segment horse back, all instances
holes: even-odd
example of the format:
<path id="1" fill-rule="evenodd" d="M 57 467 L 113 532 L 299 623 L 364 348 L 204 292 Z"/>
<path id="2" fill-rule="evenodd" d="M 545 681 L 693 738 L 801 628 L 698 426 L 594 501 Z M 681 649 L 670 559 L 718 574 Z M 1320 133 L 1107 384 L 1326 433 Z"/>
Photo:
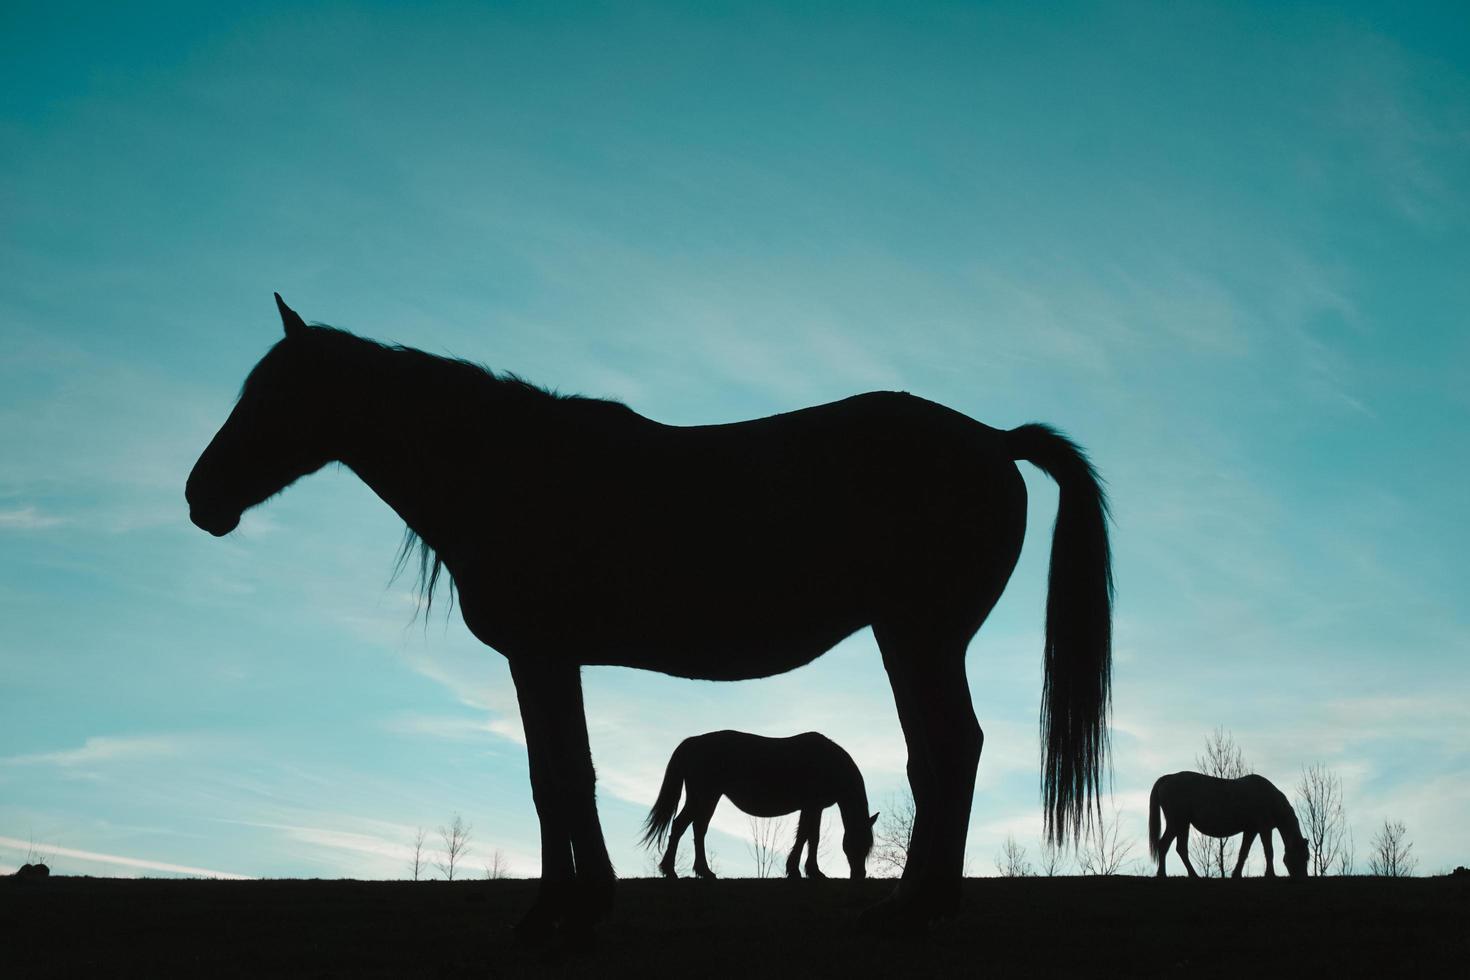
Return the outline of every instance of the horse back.
<path id="1" fill-rule="evenodd" d="M 818 732 L 809 732 L 785 738 L 774 738 L 727 730 L 691 737 L 680 746 L 682 768 L 691 794 L 725 795 L 742 810 L 755 816 L 774 817 L 813 807 L 822 808 L 833 804 L 858 776 L 856 766 L 845 750 Z"/>
<path id="2" fill-rule="evenodd" d="M 1248 831 L 1266 832 L 1275 826 L 1284 796 L 1267 778 L 1256 774 L 1227 779 L 1191 771 L 1182 771 L 1161 777 L 1156 783 L 1157 800 L 1170 824 L 1181 820 L 1209 836 L 1224 837 Z"/>
<path id="3" fill-rule="evenodd" d="M 901 393 L 878 392 L 795 412 L 727 425 L 676 427 L 652 422 L 628 410 L 591 412 L 581 405 L 531 444 L 507 450 L 508 472 L 486 486 L 465 540 L 467 553 L 448 561 L 460 587 L 467 619 L 483 607 L 484 641 L 505 651 L 531 635 L 544 640 L 548 623 L 563 633 L 560 646 L 586 651 L 586 663 L 613 663 L 716 679 L 767 676 L 804 664 L 880 616 L 884 603 L 941 596 L 981 619 L 1014 569 L 1025 527 L 1025 486 L 999 431 L 935 403 Z"/>

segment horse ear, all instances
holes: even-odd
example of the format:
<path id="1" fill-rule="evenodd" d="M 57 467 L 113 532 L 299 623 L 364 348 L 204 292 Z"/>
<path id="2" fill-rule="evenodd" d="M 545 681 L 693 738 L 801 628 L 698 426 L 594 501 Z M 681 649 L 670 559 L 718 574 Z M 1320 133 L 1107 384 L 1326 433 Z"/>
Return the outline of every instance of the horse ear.
<path id="1" fill-rule="evenodd" d="M 279 293 L 274 293 L 275 300 L 282 319 L 285 335 L 289 338 L 303 336 L 308 328 L 300 316 L 285 303 Z"/>
<path id="2" fill-rule="evenodd" d="M 881 813 L 873 813 L 870 818 L 870 826 L 874 826 L 876 823 Z"/>

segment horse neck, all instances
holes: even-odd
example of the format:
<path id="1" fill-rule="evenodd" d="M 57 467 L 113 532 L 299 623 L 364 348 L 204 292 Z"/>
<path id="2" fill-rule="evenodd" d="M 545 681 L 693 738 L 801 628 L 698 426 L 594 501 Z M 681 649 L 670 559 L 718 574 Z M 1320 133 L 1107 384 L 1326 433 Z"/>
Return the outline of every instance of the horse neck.
<path id="1" fill-rule="evenodd" d="M 1294 809 L 1284 795 L 1277 792 L 1273 806 L 1275 813 L 1275 825 L 1284 842 L 1290 840 L 1302 838 L 1299 822 Z"/>
<path id="2" fill-rule="evenodd" d="M 838 796 L 837 802 L 845 828 L 853 828 L 859 826 L 859 822 L 866 824 L 869 819 L 868 803 L 864 784 L 860 773 L 854 765 Z"/>
<path id="3" fill-rule="evenodd" d="M 437 365 L 431 360 L 414 364 L 395 360 L 412 356 L 389 350 L 367 350 L 360 355 L 362 362 L 343 367 L 340 375 L 342 412 L 337 458 L 351 469 L 425 541 L 442 553 L 442 545 L 454 537 L 443 531 L 456 518 L 448 496 L 461 486 L 467 464 L 466 447 L 453 430 L 453 423 L 473 416 L 479 422 L 480 410 L 472 385 L 467 385 L 458 364 Z M 487 377 L 484 384 L 501 384 Z"/>

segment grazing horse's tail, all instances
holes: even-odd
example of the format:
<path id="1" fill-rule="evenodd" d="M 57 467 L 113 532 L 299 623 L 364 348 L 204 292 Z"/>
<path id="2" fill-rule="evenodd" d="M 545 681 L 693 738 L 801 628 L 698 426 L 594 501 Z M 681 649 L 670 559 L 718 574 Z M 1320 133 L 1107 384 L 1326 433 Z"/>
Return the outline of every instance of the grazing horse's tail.
<path id="1" fill-rule="evenodd" d="M 1160 817 L 1159 788 L 1162 778 L 1156 780 L 1151 790 L 1148 805 L 1148 841 L 1149 853 L 1152 860 L 1157 861 L 1159 857 L 1159 845 L 1161 836 Z"/>
<path id="2" fill-rule="evenodd" d="M 1108 506 L 1100 479 L 1083 450 L 1054 428 L 1033 422 L 1005 434 L 1012 459 L 1029 461 L 1047 473 L 1059 486 L 1059 501 L 1050 559 L 1041 719 L 1043 754 L 1042 776 L 1045 829 L 1048 841 L 1063 842 L 1069 833 L 1079 838 L 1084 817 L 1100 812 L 1100 786 L 1107 746 L 1107 717 L 1110 706 L 1111 636 L 1113 585 L 1107 528 Z"/>
<path id="3" fill-rule="evenodd" d="M 641 846 L 662 848 L 679 803 L 684 781 L 684 761 L 686 740 L 677 747 L 669 760 L 658 796 L 644 823 L 644 832 L 640 840 Z"/>

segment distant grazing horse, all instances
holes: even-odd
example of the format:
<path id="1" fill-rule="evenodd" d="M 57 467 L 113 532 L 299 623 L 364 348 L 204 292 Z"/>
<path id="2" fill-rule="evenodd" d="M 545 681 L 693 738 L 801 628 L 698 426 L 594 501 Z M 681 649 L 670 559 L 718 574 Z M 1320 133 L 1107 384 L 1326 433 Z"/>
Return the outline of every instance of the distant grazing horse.
<path id="1" fill-rule="evenodd" d="M 707 864 L 704 843 L 708 826 L 722 795 L 744 812 L 759 817 L 776 817 L 800 811 L 795 844 L 787 859 L 786 876 L 799 879 L 801 852 L 807 847 L 805 869 L 808 878 L 824 878 L 817 859 L 822 811 L 838 804 L 844 827 L 843 847 L 853 879 L 866 878 L 865 862 L 873 844 L 872 828 L 879 814 L 868 815 L 864 779 L 850 755 L 832 740 L 814 731 L 786 738 L 770 738 L 728 729 L 687 738 L 676 748 L 669 761 L 658 797 L 645 822 L 644 846 L 661 845 L 667 835 L 669 845 L 659 867 L 664 876 L 674 878 L 677 846 L 686 828 L 693 827 L 695 848 L 694 873 L 703 879 L 716 877 Z M 675 816 L 682 789 L 686 794 L 683 809 Z"/>
<path id="2" fill-rule="evenodd" d="M 598 819 L 579 667 L 621 665 L 711 681 L 766 677 L 806 664 L 860 628 L 873 627 L 907 744 L 916 814 L 908 864 L 893 897 L 866 913 L 871 924 L 905 927 L 948 910 L 958 902 L 967 827 L 982 739 L 965 676 L 966 647 L 1000 596 L 1019 557 L 1026 521 L 1026 488 L 1014 460 L 1030 460 L 1058 481 L 1059 502 L 1050 563 L 1041 716 L 1045 823 L 1056 840 L 1074 833 L 1097 799 L 1109 704 L 1112 588 L 1105 498 L 1086 455 L 1067 438 L 1038 423 L 1003 432 L 909 393 L 879 392 L 750 422 L 683 427 L 653 422 L 618 402 L 555 395 L 508 374 L 306 323 L 277 297 L 286 334 L 249 373 L 233 411 L 193 468 L 186 490 L 192 521 L 215 536 L 232 532 L 244 512 L 332 460 L 356 472 L 407 523 L 403 557 L 417 544 L 421 587 L 430 603 L 441 571 L 448 569 L 469 631 L 507 658 L 518 695 L 542 840 L 542 885 L 520 933 L 531 937 L 564 926 L 579 935 L 610 907 L 615 879 Z"/>
<path id="3" fill-rule="evenodd" d="M 1309 848 L 1290 801 L 1267 778 L 1254 774 L 1228 780 L 1187 770 L 1159 777 L 1152 788 L 1149 805 L 1149 853 L 1158 863 L 1157 876 L 1164 877 L 1168 847 L 1173 841 L 1190 877 L 1198 877 L 1187 852 L 1190 826 L 1208 836 L 1220 838 L 1244 834 L 1232 877 L 1240 877 L 1254 839 L 1259 835 L 1266 860 L 1266 877 L 1275 877 L 1271 831 L 1278 830 L 1283 840 L 1285 866 L 1293 878 L 1307 875 Z M 1160 836 L 1160 811 L 1168 824 Z"/>

